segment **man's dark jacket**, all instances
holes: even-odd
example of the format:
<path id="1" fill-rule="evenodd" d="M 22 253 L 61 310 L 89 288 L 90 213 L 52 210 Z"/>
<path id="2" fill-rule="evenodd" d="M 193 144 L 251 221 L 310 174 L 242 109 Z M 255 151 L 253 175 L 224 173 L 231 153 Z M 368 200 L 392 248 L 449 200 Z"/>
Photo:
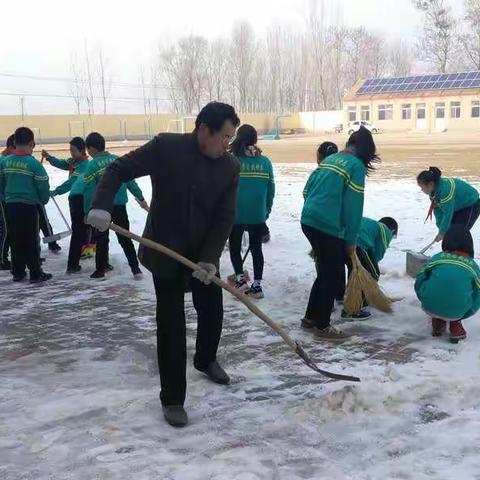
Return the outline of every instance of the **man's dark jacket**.
<path id="1" fill-rule="evenodd" d="M 146 238 L 156 241 L 197 262 L 202 261 L 218 265 L 221 254 L 236 218 L 236 205 L 240 166 L 236 158 L 227 153 L 219 158 L 213 159 L 205 156 L 200 152 L 195 134 L 160 134 L 140 148 L 121 157 L 111 163 L 98 184 L 91 208 L 112 211 L 114 197 L 121 184 L 142 176 L 150 175 L 152 183 L 152 199 L 144 233 Z M 146 247 L 140 246 L 139 257 L 145 267 L 160 278 L 171 278 L 180 274 L 182 267 L 174 260 Z"/>

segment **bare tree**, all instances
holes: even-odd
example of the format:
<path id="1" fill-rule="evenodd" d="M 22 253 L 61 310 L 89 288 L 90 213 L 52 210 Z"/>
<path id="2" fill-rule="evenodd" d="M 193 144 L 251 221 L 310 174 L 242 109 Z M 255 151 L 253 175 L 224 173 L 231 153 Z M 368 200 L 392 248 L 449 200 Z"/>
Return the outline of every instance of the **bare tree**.
<path id="1" fill-rule="evenodd" d="M 140 72 L 139 77 L 142 89 L 143 104 L 144 108 L 144 112 L 145 116 L 149 115 L 150 111 L 150 103 L 149 88 L 146 82 L 145 73 L 145 71 L 143 65 L 140 68 Z"/>
<path id="2" fill-rule="evenodd" d="M 85 79 L 83 66 L 80 62 L 77 53 L 71 53 L 70 58 L 70 71 L 72 78 L 72 82 L 70 86 L 70 92 L 74 101 L 76 109 L 77 114 L 80 115 L 81 111 L 81 106 L 85 96 Z"/>
<path id="3" fill-rule="evenodd" d="M 399 77 L 408 76 L 412 72 L 413 64 L 413 54 L 412 50 L 408 45 L 401 41 L 397 41 L 390 45 L 388 59 L 389 64 L 388 69 L 390 74 L 395 77 Z"/>
<path id="4" fill-rule="evenodd" d="M 413 0 L 414 6 L 424 14 L 424 24 L 423 33 L 419 40 L 418 47 L 418 51 L 419 57 L 432 65 L 440 73 L 446 73 L 453 58 L 456 49 L 457 35 L 457 22 L 452 13 L 451 7 L 446 4 L 445 0 Z"/>
<path id="5" fill-rule="evenodd" d="M 480 0 L 464 0 L 466 31 L 460 38 L 461 44 L 463 48 L 464 56 L 464 60 L 466 63 L 467 68 L 472 68 L 476 70 L 480 70 Z"/>
<path id="6" fill-rule="evenodd" d="M 254 61 L 256 44 L 255 34 L 250 23 L 244 21 L 236 24 L 233 30 L 231 48 L 231 54 L 230 54 L 233 73 L 233 77 L 238 97 L 237 105 L 241 112 L 248 112 L 249 102 L 250 84 Z"/>
<path id="7" fill-rule="evenodd" d="M 213 40 L 208 47 L 208 53 L 206 57 L 205 74 L 206 99 L 209 101 L 218 100 L 224 100 L 226 93 L 226 84 L 228 72 L 228 41 L 222 38 L 218 38 Z"/>
<path id="8" fill-rule="evenodd" d="M 89 53 L 86 38 L 84 44 L 84 50 L 86 73 L 86 88 L 84 89 L 85 97 L 86 102 L 89 115 L 94 115 L 95 111 L 94 106 L 94 93 L 93 89 L 94 81 L 92 66 L 91 66 Z"/>
<path id="9" fill-rule="evenodd" d="M 105 55 L 104 50 L 102 45 L 99 45 L 97 50 L 98 72 L 98 78 L 100 86 L 103 103 L 103 113 L 106 114 L 107 112 L 107 100 L 111 89 L 112 79 L 108 64 L 108 60 Z"/>
<path id="10" fill-rule="evenodd" d="M 151 96 L 152 96 L 155 108 L 155 112 L 158 116 L 159 112 L 159 106 L 160 102 L 159 98 L 160 78 L 159 66 L 154 63 L 151 67 L 150 71 L 151 81 Z"/>

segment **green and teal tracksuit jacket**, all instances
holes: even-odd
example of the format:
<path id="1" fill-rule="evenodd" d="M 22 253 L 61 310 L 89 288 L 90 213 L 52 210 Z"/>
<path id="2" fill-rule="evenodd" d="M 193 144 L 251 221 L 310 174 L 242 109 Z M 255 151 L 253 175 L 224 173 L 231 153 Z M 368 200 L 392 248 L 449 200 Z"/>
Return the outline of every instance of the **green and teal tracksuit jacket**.
<path id="1" fill-rule="evenodd" d="M 445 235 L 451 224 L 454 213 L 458 211 L 471 206 L 479 200 L 479 193 L 475 188 L 466 182 L 458 178 L 444 178 L 442 177 L 434 191 L 430 196 L 432 203 L 433 212 L 435 216 L 437 226 L 441 235 Z"/>
<path id="2" fill-rule="evenodd" d="M 271 162 L 267 157 L 261 155 L 257 156 L 238 156 L 237 158 L 241 164 L 240 179 L 237 200 L 237 213 L 236 224 L 244 225 L 263 224 L 268 218 L 271 212 L 272 207 L 275 194 L 275 187 L 273 169 Z"/>
<path id="3" fill-rule="evenodd" d="M 50 197 L 49 190 L 49 179 L 47 173 L 41 163 L 30 154 L 18 151 L 12 155 L 2 158 L 0 165 L 0 199 L 6 203 L 26 203 L 43 205 L 48 203 Z"/>
<path id="4" fill-rule="evenodd" d="M 415 284 L 415 290 L 424 310 L 430 314 L 446 320 L 457 320 L 467 318 L 475 314 L 480 309 L 480 270 L 476 262 L 468 256 L 462 254 L 442 252 L 432 257 L 421 272 L 417 276 Z"/>
<path id="5" fill-rule="evenodd" d="M 373 260 L 378 263 L 382 260 L 393 238 L 393 233 L 385 224 L 366 217 L 363 217 L 361 221 L 357 244 L 360 248 L 364 249 Z"/>
<path id="6" fill-rule="evenodd" d="M 90 211 L 94 193 L 97 185 L 101 177 L 110 163 L 119 157 L 117 156 L 105 151 L 94 156 L 88 163 L 83 179 L 84 189 L 83 187 L 84 201 L 84 212 L 87 213 Z M 128 201 L 127 188 L 136 199 L 141 201 L 144 200 L 143 194 L 137 183 L 133 180 L 129 181 L 129 182 L 122 184 L 114 199 L 114 206 L 119 206 L 126 205 Z"/>
<path id="7" fill-rule="evenodd" d="M 53 190 L 52 195 L 61 195 L 70 192 L 69 197 L 80 195 L 83 195 L 84 186 L 83 181 L 85 172 L 88 166 L 88 159 L 84 159 L 77 161 L 72 158 L 65 160 L 58 159 L 52 156 L 47 156 L 46 158 L 49 163 L 57 168 L 69 171 L 69 178 L 63 183 Z"/>
<path id="8" fill-rule="evenodd" d="M 362 161 L 349 151 L 344 151 L 327 157 L 311 175 L 306 184 L 304 191 L 304 197 L 305 201 L 301 218 L 301 223 L 333 236 L 344 240 L 348 246 L 356 245 L 358 233 L 363 212 L 365 179 L 366 175 L 366 168 Z"/>

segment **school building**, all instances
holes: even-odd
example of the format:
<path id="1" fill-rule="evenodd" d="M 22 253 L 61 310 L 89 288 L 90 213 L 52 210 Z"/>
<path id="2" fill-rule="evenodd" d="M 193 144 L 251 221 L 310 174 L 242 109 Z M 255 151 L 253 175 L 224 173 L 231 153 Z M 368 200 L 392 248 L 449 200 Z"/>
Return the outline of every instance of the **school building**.
<path id="1" fill-rule="evenodd" d="M 391 78 L 377 78 L 358 81 L 344 99 L 343 111 L 345 127 L 354 121 L 367 121 L 380 131 L 396 131 L 415 130 L 429 133 L 451 130 L 480 130 L 480 72 L 464 72 L 452 74 L 436 74 Z"/>

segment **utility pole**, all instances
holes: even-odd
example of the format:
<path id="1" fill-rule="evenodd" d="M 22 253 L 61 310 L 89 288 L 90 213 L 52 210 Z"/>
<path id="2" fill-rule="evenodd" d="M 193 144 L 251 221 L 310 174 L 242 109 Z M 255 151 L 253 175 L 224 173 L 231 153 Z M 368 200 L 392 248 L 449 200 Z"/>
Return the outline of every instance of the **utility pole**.
<path id="1" fill-rule="evenodd" d="M 25 98 L 24 96 L 20 96 L 19 99 L 20 103 L 20 107 L 21 111 L 22 122 L 24 121 L 25 111 Z"/>

